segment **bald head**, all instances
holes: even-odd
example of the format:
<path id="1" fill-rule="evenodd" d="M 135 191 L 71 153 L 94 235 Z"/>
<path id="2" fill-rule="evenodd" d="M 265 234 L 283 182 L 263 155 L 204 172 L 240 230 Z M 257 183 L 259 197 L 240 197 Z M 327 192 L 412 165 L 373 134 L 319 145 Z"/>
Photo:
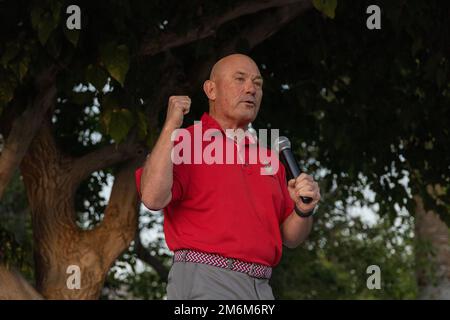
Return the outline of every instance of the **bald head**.
<path id="1" fill-rule="evenodd" d="M 246 63 L 251 65 L 257 70 L 259 75 L 259 70 L 256 63 L 249 56 L 242 54 L 233 54 L 226 56 L 221 59 L 215 63 L 211 70 L 210 76 L 209 80 L 214 80 L 222 76 L 228 70 L 234 66 L 232 65 L 240 64 L 244 64 Z"/>
<path id="2" fill-rule="evenodd" d="M 248 56 L 241 54 L 232 54 L 221 59 L 214 65 L 211 71 L 209 80 L 205 81 L 203 88 L 209 100 L 210 110 L 210 114 L 214 115 L 216 119 L 227 121 L 233 126 L 245 127 L 250 122 L 256 118 L 262 98 L 262 78 L 257 64 Z"/>

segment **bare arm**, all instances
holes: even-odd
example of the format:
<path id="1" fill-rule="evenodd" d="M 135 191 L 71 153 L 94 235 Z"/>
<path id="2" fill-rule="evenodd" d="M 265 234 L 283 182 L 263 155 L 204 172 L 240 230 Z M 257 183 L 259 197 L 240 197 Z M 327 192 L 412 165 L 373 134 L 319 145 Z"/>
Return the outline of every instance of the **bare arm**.
<path id="1" fill-rule="evenodd" d="M 293 211 L 286 219 L 283 223 L 281 227 L 281 232 L 283 236 L 283 243 L 286 247 L 290 248 L 294 248 L 306 240 L 312 228 L 313 222 L 313 217 L 303 218 L 299 216 Z"/>
<path id="2" fill-rule="evenodd" d="M 184 115 L 189 112 L 191 101 L 189 97 L 185 96 L 170 96 L 166 120 L 160 135 L 152 151 L 147 158 L 143 169 L 141 181 L 141 187 L 142 201 L 147 208 L 154 210 L 158 210 L 164 208 L 171 201 L 172 197 L 171 191 L 173 182 L 173 165 L 171 155 L 173 144 L 171 137 L 172 133 L 182 125 Z"/>

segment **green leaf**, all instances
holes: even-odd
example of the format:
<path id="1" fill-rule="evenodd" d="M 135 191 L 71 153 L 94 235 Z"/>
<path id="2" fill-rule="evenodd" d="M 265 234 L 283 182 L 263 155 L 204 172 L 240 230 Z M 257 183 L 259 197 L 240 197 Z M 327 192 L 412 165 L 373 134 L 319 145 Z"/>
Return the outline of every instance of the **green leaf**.
<path id="1" fill-rule="evenodd" d="M 110 73 L 111 77 L 118 81 L 123 87 L 125 78 L 129 68 L 129 59 L 130 61 L 129 52 L 127 46 L 123 45 L 116 46 L 115 43 L 108 43 L 100 48 L 101 59 L 106 69 Z"/>
<path id="2" fill-rule="evenodd" d="M 44 11 L 41 7 L 37 6 L 35 6 L 31 11 L 31 22 L 32 26 L 35 31 L 38 31 L 39 24 L 41 20 L 41 16 L 43 15 Z"/>
<path id="3" fill-rule="evenodd" d="M 31 22 L 33 29 L 37 31 L 39 41 L 43 45 L 45 45 L 53 30 L 55 30 L 59 23 L 60 17 L 60 13 L 61 3 L 54 3 L 53 7 L 51 8 L 51 12 L 37 6 L 32 9 L 31 14 Z"/>
<path id="4" fill-rule="evenodd" d="M 11 81 L 11 79 L 7 80 L 8 79 L 4 79 L 0 80 L 0 107 L 5 107 L 12 99 L 14 95 L 15 85 L 14 81 Z"/>
<path id="5" fill-rule="evenodd" d="M 74 47 L 77 47 L 78 42 L 80 33 L 80 30 L 75 29 L 71 30 L 69 29 L 65 26 L 63 26 L 63 32 L 65 36 Z"/>
<path id="6" fill-rule="evenodd" d="M 51 32 L 55 29 L 56 26 L 54 24 L 50 14 L 49 13 L 45 13 L 38 26 L 38 38 L 42 45 L 46 45 L 45 44 L 50 36 Z"/>
<path id="7" fill-rule="evenodd" d="M 58 24 L 62 13 L 61 11 L 63 4 L 62 2 L 58 1 L 52 1 L 51 4 L 52 19 Z"/>
<path id="8" fill-rule="evenodd" d="M 316 9 L 324 14 L 328 17 L 330 18 L 334 18 L 335 16 L 335 10 L 337 6 L 337 0 L 313 0 L 313 4 Z"/>
<path id="9" fill-rule="evenodd" d="M 101 113 L 100 122 L 100 130 L 102 134 L 108 135 L 109 133 L 110 122 L 111 122 L 112 109 L 106 109 Z"/>
<path id="10" fill-rule="evenodd" d="M 10 65 L 9 69 L 14 73 L 18 82 L 22 82 L 23 79 L 28 71 L 30 61 L 30 57 L 27 55 L 21 59 L 14 64 L 15 65 Z"/>
<path id="11" fill-rule="evenodd" d="M 38 27 L 38 38 L 42 45 L 44 45 L 47 41 L 50 35 L 53 30 L 53 24 L 51 19 L 51 15 L 49 13 L 45 13 L 43 17 L 40 21 Z"/>
<path id="12" fill-rule="evenodd" d="M 100 101 L 101 111 L 102 109 L 100 120 L 100 127 L 102 131 L 105 135 L 111 135 L 112 128 L 116 125 L 112 121 L 113 117 L 113 113 L 117 113 L 121 109 L 117 95 L 113 92 L 111 92 L 102 97 Z M 114 115 L 115 121 L 117 120 L 117 115 L 118 114 Z"/>
<path id="13" fill-rule="evenodd" d="M 101 105 L 104 110 L 108 110 L 112 111 L 114 109 L 118 109 L 119 107 L 119 103 L 115 94 L 113 93 L 109 93 L 102 98 Z"/>
<path id="14" fill-rule="evenodd" d="M 132 126 L 134 125 L 134 117 L 132 113 L 127 109 L 124 108 L 120 109 L 116 109 L 112 111 L 111 116 L 109 123 L 109 133 L 116 143 L 119 143 L 124 140 Z"/>
<path id="15" fill-rule="evenodd" d="M 86 70 L 86 80 L 93 85 L 94 85 L 97 90 L 101 91 L 106 84 L 108 79 L 108 75 L 103 68 L 100 67 L 96 65 L 89 65 Z"/>
<path id="16" fill-rule="evenodd" d="M 25 56 L 19 63 L 19 79 L 21 82 L 28 71 L 28 67 L 29 67 L 30 60 L 29 56 Z"/>

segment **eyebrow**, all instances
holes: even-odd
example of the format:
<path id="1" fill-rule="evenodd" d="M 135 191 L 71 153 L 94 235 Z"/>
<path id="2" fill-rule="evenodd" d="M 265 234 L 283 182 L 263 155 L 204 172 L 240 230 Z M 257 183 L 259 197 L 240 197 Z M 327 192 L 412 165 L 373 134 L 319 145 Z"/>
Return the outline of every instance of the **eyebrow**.
<path id="1" fill-rule="evenodd" d="M 247 76 L 248 74 L 244 72 L 240 71 L 238 71 L 233 74 L 235 75 L 240 75 Z M 256 79 L 263 81 L 263 79 L 261 75 L 256 75 L 253 80 L 257 80 Z"/>

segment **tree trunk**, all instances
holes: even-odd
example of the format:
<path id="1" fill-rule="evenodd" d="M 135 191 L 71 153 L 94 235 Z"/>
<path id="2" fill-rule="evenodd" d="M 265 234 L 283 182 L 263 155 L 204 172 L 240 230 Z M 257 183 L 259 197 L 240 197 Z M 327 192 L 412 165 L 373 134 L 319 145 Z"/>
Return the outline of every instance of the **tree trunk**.
<path id="1" fill-rule="evenodd" d="M 21 168 L 31 209 L 33 229 L 36 283 L 37 290 L 47 299 L 97 299 L 101 293 L 105 278 L 112 264 L 129 245 L 134 238 L 137 227 L 137 195 L 134 182 L 134 170 L 137 165 L 136 161 L 130 161 L 124 164 L 116 176 L 109 203 L 106 209 L 103 221 L 93 230 L 83 232 L 76 224 L 76 214 L 74 206 L 74 195 L 79 183 L 79 172 L 73 173 L 75 161 L 60 154 L 55 145 L 48 125 L 44 125 L 38 133 L 22 163 Z M 80 269 L 81 288 L 70 286 L 74 275 L 72 270 L 73 266 Z"/>
<path id="2" fill-rule="evenodd" d="M 41 300 L 42 296 L 30 285 L 28 283 L 19 273 L 14 270 L 10 270 L 3 265 L 0 265 L 0 300 L 20 300 L 24 299 L 31 300 Z"/>
<path id="3" fill-rule="evenodd" d="M 430 210 L 426 211 L 424 207 L 422 198 L 415 194 L 414 199 L 416 204 L 415 231 L 418 242 L 416 249 L 417 278 L 419 289 L 419 299 L 450 299 L 450 253 L 449 230 L 448 226 L 444 223 L 436 213 Z"/>

